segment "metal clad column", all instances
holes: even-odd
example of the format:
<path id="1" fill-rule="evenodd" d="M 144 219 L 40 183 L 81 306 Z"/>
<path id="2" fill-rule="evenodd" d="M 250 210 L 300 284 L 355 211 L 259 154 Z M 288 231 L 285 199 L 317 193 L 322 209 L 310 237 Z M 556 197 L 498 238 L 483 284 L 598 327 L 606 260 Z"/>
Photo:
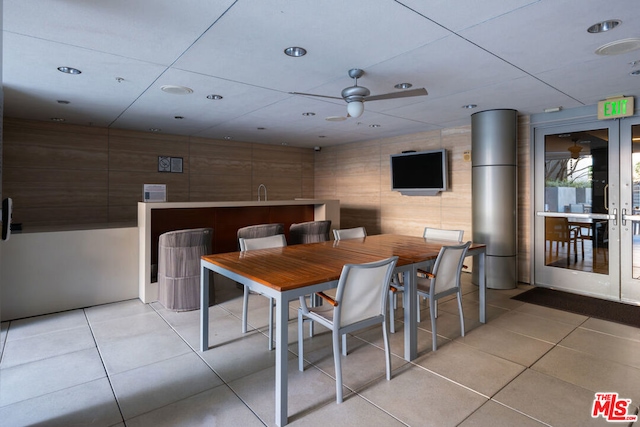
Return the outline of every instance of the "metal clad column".
<path id="1" fill-rule="evenodd" d="M 486 263 L 486 279 L 487 287 L 493 289 L 514 289 L 517 283 L 517 111 L 508 109 L 481 111 L 472 115 L 472 215 L 473 241 L 487 244 Z M 474 258 L 474 270 L 473 282 L 478 283 L 477 277 L 478 265 Z"/>

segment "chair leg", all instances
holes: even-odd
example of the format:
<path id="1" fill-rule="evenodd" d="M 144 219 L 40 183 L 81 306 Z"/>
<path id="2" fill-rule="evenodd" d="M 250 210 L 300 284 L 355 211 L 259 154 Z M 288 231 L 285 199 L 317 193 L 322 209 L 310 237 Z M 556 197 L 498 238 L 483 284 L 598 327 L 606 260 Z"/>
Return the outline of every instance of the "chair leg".
<path id="1" fill-rule="evenodd" d="M 311 295 L 310 296 L 310 302 L 313 308 L 314 307 L 315 307 L 321 304 L 322 304 L 322 302 L 319 297 L 314 294 L 313 294 Z M 309 336 L 312 337 L 314 336 L 314 323 L 313 321 L 309 319 Z"/>
<path id="2" fill-rule="evenodd" d="M 395 333 L 395 314 L 394 307 L 397 302 L 396 296 L 394 292 L 389 291 L 389 297 L 391 302 L 389 305 L 389 312 L 390 322 L 389 320 L 390 327 L 390 331 L 391 333 Z"/>
<path id="3" fill-rule="evenodd" d="M 334 329 L 332 333 L 333 350 L 334 358 L 335 369 L 336 379 L 336 400 L 337 404 L 342 403 L 343 399 L 342 381 L 341 358 L 339 345 L 340 339 L 340 335 L 338 330 Z M 347 346 L 343 345 L 343 349 Z M 347 337 L 344 334 L 343 337 Z"/>
<path id="4" fill-rule="evenodd" d="M 387 325 L 386 321 L 383 321 L 383 339 L 385 348 L 386 368 L 386 374 L 387 380 L 391 380 L 391 363 L 390 352 L 389 339 L 389 335 L 387 331 Z"/>
<path id="5" fill-rule="evenodd" d="M 342 336 L 342 354 L 345 356 L 347 356 L 347 336 L 348 335 L 344 334 Z"/>
<path id="6" fill-rule="evenodd" d="M 270 351 L 274 349 L 273 341 L 274 320 L 274 301 L 272 298 L 268 298 L 269 300 L 269 329 L 268 333 L 269 339 L 268 348 Z"/>
<path id="7" fill-rule="evenodd" d="M 243 302 L 242 321 L 242 333 L 246 333 L 247 331 L 247 324 L 248 310 L 249 288 L 246 286 L 244 286 Z"/>
<path id="8" fill-rule="evenodd" d="M 303 348 L 303 340 L 304 318 L 302 313 L 299 309 L 298 314 L 298 359 L 299 371 L 304 371 Z"/>
<path id="9" fill-rule="evenodd" d="M 429 297 L 430 309 L 430 313 L 432 332 L 432 351 L 436 351 L 437 347 L 437 326 L 435 312 L 435 306 L 434 302 L 436 302 L 430 298 Z"/>
<path id="10" fill-rule="evenodd" d="M 465 336 L 465 330 L 463 313 L 462 302 L 462 297 L 461 290 L 459 290 L 457 294 L 458 304 L 460 319 L 461 332 L 461 336 Z"/>

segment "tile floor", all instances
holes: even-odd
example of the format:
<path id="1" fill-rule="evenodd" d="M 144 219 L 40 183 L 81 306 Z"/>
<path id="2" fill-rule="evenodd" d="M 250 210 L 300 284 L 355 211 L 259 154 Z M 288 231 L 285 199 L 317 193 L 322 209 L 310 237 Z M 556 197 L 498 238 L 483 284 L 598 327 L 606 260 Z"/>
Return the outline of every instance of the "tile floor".
<path id="1" fill-rule="evenodd" d="M 345 402 L 337 406 L 329 334 L 320 332 L 305 341 L 306 371 L 297 371 L 296 321 L 290 321 L 289 409 L 291 426 L 571 426 L 612 425 L 601 418 L 590 417 L 595 392 L 617 392 L 635 407 L 640 403 L 640 329 L 518 302 L 509 298 L 529 287 L 506 291 L 488 290 L 488 323 L 481 326 L 477 320 L 478 289 L 470 284 L 470 274 L 464 274 L 466 336 L 461 338 L 455 300 L 440 303 L 438 351 L 432 353 L 428 309 L 424 307 L 419 332 L 419 356 L 412 364 L 402 360 L 403 334 L 392 334 L 393 380 L 384 379 L 384 360 L 380 327 L 349 337 L 349 354 L 344 360 Z M 267 298 L 251 295 L 249 322 L 255 327 L 247 334 L 240 334 L 241 291 L 228 285 L 216 289 L 218 304 L 210 308 L 210 351 L 198 352 L 199 311 L 174 313 L 155 303 L 148 305 L 133 300 L 2 323 L 0 339 L 0 425 L 5 426 L 251 426 L 274 425 L 274 353 L 266 349 Z M 291 303 L 291 319 L 295 319 L 297 303 Z"/>

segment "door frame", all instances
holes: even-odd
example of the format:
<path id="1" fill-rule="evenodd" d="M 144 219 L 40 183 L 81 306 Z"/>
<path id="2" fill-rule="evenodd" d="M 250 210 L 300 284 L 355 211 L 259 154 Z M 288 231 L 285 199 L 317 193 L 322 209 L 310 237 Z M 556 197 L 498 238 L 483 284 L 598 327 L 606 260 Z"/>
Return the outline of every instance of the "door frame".
<path id="1" fill-rule="evenodd" d="M 620 175 L 613 172 L 619 169 L 620 161 L 620 126 L 619 119 L 614 120 L 600 121 L 593 114 L 576 118 L 543 123 L 531 124 L 532 157 L 531 178 L 532 188 L 531 233 L 531 269 L 532 283 L 538 286 L 555 288 L 611 300 L 620 301 L 621 290 L 620 281 L 620 265 L 616 262 L 610 263 L 608 275 L 582 271 L 558 268 L 554 270 L 544 270 L 554 268 L 545 265 L 545 219 L 544 215 L 545 187 L 537 184 L 540 174 L 544 175 L 545 159 L 545 135 L 608 128 L 608 140 L 616 143 L 608 143 L 609 154 L 608 158 L 609 212 L 609 259 L 620 260 L 620 232 L 617 220 L 620 212 Z M 545 283 L 540 282 L 544 275 Z M 565 282 L 569 286 L 561 286 Z M 617 217 L 613 217 L 614 211 Z"/>
<path id="2" fill-rule="evenodd" d="M 623 302 L 640 303 L 640 280 L 633 278 L 633 223 L 630 219 L 635 219 L 633 213 L 633 192 L 629 190 L 629 186 L 633 190 L 633 166 L 630 168 L 620 168 L 621 204 L 622 209 L 621 214 L 621 228 L 622 228 L 620 244 L 620 265 L 630 267 L 625 269 L 621 268 L 620 279 L 621 286 L 620 299 Z M 632 130 L 633 126 L 640 126 L 640 116 L 635 116 L 624 118 L 620 120 L 620 141 L 631 141 L 631 144 L 620 144 L 620 153 L 621 159 L 629 158 L 633 159 L 633 151 Z"/>

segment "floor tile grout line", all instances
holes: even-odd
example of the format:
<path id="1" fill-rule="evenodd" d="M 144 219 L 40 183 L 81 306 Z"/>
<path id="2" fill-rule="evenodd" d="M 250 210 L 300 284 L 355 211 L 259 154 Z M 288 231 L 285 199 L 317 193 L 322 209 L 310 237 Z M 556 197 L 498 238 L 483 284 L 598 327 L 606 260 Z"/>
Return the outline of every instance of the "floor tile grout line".
<path id="1" fill-rule="evenodd" d="M 209 388 L 208 390 L 218 387 L 223 386 L 230 390 L 260 422 L 267 426 L 262 419 L 234 389 L 230 384 L 226 382 L 214 368 L 210 366 L 201 354 L 199 350 L 193 348 L 169 321 L 168 321 L 157 308 L 150 304 L 149 305 L 157 314 L 171 329 L 191 350 L 205 365 L 210 370 L 219 378 L 222 383 L 218 386 Z M 194 396 L 189 396 L 179 401 L 183 401 Z M 233 315 L 231 312 L 225 309 L 229 314 Z M 170 404 L 176 403 L 175 401 Z"/>
<path id="2" fill-rule="evenodd" d="M 82 310 L 94 342 L 96 350 L 97 351 L 108 382 L 115 402 L 119 411 L 122 421 L 126 426 L 124 415 L 120 403 L 118 399 L 112 382 L 111 377 L 106 367 L 105 361 L 99 346 L 97 342 L 91 322 L 88 317 L 86 308 Z"/>

